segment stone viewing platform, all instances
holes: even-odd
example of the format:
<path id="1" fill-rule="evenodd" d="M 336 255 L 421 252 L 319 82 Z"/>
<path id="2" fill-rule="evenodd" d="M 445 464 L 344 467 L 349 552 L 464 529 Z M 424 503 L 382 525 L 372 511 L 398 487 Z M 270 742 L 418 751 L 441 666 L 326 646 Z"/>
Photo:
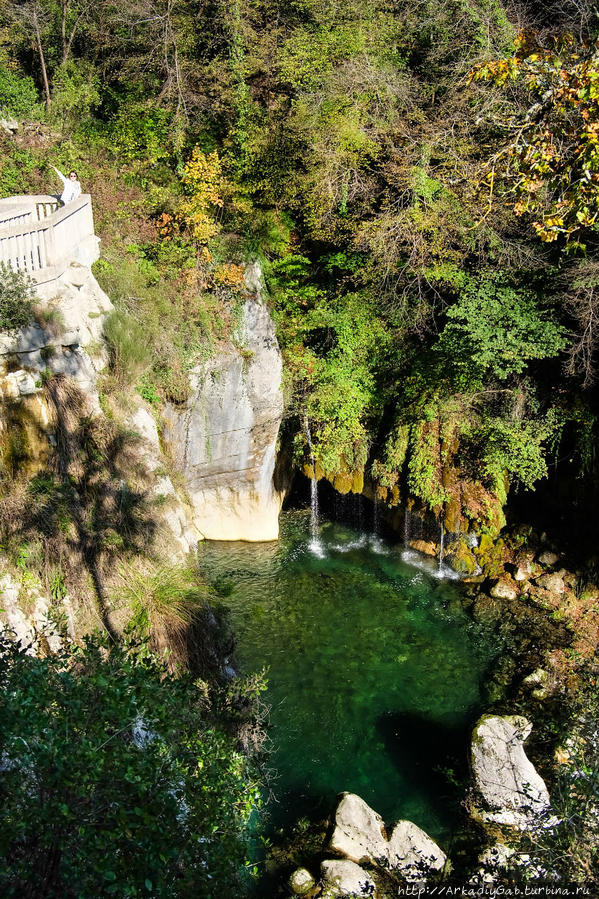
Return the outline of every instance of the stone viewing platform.
<path id="1" fill-rule="evenodd" d="M 78 199 L 62 207 L 54 196 L 46 195 L 34 195 L 16 196 L 0 199 L 0 262 L 16 270 L 26 272 L 35 281 L 38 295 L 47 299 L 52 296 L 53 284 L 73 261 L 88 267 L 99 258 L 99 238 L 95 237 L 91 197 L 83 193 Z"/>

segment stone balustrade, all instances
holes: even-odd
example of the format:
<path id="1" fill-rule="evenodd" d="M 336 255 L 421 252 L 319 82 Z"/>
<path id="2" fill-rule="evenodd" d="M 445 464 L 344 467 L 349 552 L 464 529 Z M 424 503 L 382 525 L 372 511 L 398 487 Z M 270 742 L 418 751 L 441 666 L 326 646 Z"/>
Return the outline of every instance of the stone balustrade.
<path id="1" fill-rule="evenodd" d="M 61 207 L 55 197 L 45 195 L 12 197 L 0 200 L 0 262 L 16 270 L 27 273 L 36 283 L 38 295 L 49 297 L 52 291 L 52 283 L 63 274 L 70 263 L 75 262 L 89 266 L 99 258 L 98 239 L 95 235 L 91 199 L 89 195 L 83 194 L 77 200 Z"/>

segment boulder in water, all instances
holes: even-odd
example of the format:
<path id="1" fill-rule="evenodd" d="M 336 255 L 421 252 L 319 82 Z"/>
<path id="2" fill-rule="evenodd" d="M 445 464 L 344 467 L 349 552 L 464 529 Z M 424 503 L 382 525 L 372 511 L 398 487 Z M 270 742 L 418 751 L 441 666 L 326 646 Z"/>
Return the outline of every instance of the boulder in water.
<path id="1" fill-rule="evenodd" d="M 355 794 L 349 793 L 344 793 L 336 811 L 335 820 L 335 826 L 330 843 L 330 848 L 356 862 L 367 861 L 378 863 L 387 859 L 388 844 L 386 838 L 383 820 L 365 801 Z"/>
<path id="2" fill-rule="evenodd" d="M 388 851 L 389 867 L 400 874 L 407 881 L 421 881 L 431 874 L 442 871 L 447 861 L 446 856 L 433 840 L 421 829 L 411 821 L 403 820 L 395 825 L 388 844 Z"/>
<path id="3" fill-rule="evenodd" d="M 383 819 L 356 794 L 344 793 L 336 811 L 334 832 L 330 843 L 330 847 L 355 862 L 370 862 L 382 868 L 393 870 L 409 881 L 421 881 L 431 874 L 442 870 L 446 862 L 446 856 L 428 835 L 413 823 L 405 820 L 398 822 L 387 841 Z"/>
<path id="4" fill-rule="evenodd" d="M 530 829 L 539 817 L 548 811 L 550 804 L 548 792 L 544 782 L 524 752 L 523 744 L 531 732 L 532 726 L 523 716 L 502 716 L 484 715 L 474 727 L 472 746 L 472 766 L 476 789 L 483 801 L 484 808 L 476 811 L 476 815 L 484 821 L 507 825 L 520 829 Z"/>
<path id="5" fill-rule="evenodd" d="M 329 860 L 323 862 L 321 866 L 321 876 L 324 888 L 320 899 L 334 899 L 341 896 L 373 896 L 375 892 L 375 884 L 371 876 L 352 860 Z"/>

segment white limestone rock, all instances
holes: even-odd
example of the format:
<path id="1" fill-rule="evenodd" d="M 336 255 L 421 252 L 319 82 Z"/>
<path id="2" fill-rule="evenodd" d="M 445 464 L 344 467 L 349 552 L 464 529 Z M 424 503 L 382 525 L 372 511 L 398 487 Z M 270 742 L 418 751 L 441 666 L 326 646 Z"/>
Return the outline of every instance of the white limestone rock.
<path id="1" fill-rule="evenodd" d="M 176 465 L 183 474 L 194 509 L 194 524 L 206 539 L 261 541 L 275 540 L 278 536 L 278 518 L 282 500 L 273 483 L 276 443 L 283 410 L 283 397 L 281 389 L 282 362 L 273 324 L 267 309 L 260 300 L 248 299 L 244 305 L 242 322 L 236 339 L 223 349 L 211 360 L 193 370 L 190 377 L 192 393 L 184 408 L 169 406 L 165 409 L 163 438 Z"/>
<path id="2" fill-rule="evenodd" d="M 562 594 L 566 591 L 566 586 L 561 572 L 545 574 L 536 579 L 536 584 L 541 587 L 547 590 L 551 593 Z"/>
<path id="3" fill-rule="evenodd" d="M 27 396 L 35 394 L 37 390 L 35 381 L 30 373 L 21 369 L 9 373 L 0 378 L 0 398 L 14 401 L 19 399 L 23 396 Z"/>
<path id="4" fill-rule="evenodd" d="M 296 895 L 303 896 L 315 887 L 315 879 L 306 868 L 299 868 L 294 871 L 289 880 L 289 885 L 292 892 Z"/>
<path id="5" fill-rule="evenodd" d="M 412 822 L 404 820 L 397 823 L 392 832 L 388 845 L 388 851 L 389 867 L 399 873 L 406 880 L 410 882 L 422 881 L 431 874 L 441 872 L 446 864 L 447 858 L 440 848 L 425 832 Z"/>
<path id="6" fill-rule="evenodd" d="M 531 732 L 532 726 L 525 717 L 485 715 L 481 718 L 474 728 L 471 755 L 475 787 L 483 801 L 484 807 L 476 812 L 483 821 L 506 825 L 520 829 L 530 829 L 550 808 L 549 794 L 544 782 L 524 752 L 523 744 Z"/>
<path id="7" fill-rule="evenodd" d="M 153 496 L 166 499 L 165 503 L 157 507 L 156 513 L 167 533 L 174 541 L 176 549 L 172 557 L 184 556 L 196 549 L 201 536 L 193 525 L 191 509 L 179 497 L 169 476 L 163 471 L 165 462 L 161 450 L 157 427 L 154 417 L 144 405 L 139 405 L 126 422 L 127 426 L 140 438 L 137 452 L 150 482 L 149 490 Z"/>
<path id="8" fill-rule="evenodd" d="M 388 841 L 383 820 L 365 801 L 355 794 L 343 793 L 335 815 L 335 825 L 329 847 L 355 862 L 368 862 L 384 869 L 391 869 L 408 881 L 422 881 L 432 874 L 442 871 L 447 861 L 445 854 L 426 833 L 410 821 L 401 821 L 396 824 Z"/>
<path id="9" fill-rule="evenodd" d="M 367 861 L 386 865 L 389 846 L 386 839 L 383 819 L 360 797 L 351 793 L 344 793 L 335 813 L 335 827 L 329 844 L 331 848 L 355 862 Z"/>
<path id="10" fill-rule="evenodd" d="M 35 380 L 29 372 L 19 371 L 17 374 L 17 384 L 20 395 L 25 396 L 35 394 L 38 388 L 37 388 Z"/>
<path id="11" fill-rule="evenodd" d="M 58 651 L 64 643 L 63 635 L 59 632 L 50 612 L 51 604 L 49 598 L 29 586 L 26 605 L 30 612 L 25 613 L 21 594 L 25 592 L 21 584 L 7 572 L 0 577 L 0 605 L 3 621 L 0 621 L 0 631 L 7 630 L 13 634 L 15 639 L 28 653 L 35 654 L 39 636 L 45 637 L 51 651 Z M 69 599 L 67 595 L 62 600 L 67 622 L 67 631 L 70 637 L 74 637 L 74 619 L 72 607 Z"/>
<path id="12" fill-rule="evenodd" d="M 103 340 L 103 324 L 106 317 L 113 309 L 112 303 L 99 286 L 88 266 L 72 263 L 61 277 L 50 283 L 51 295 L 41 305 L 41 321 L 46 318 L 48 323 L 43 326 L 34 321 L 20 330 L 0 333 L 0 361 L 3 356 L 16 356 L 23 366 L 39 371 L 47 367 L 54 371 L 52 359 L 67 347 L 72 350 L 89 348 L 88 358 L 96 371 L 103 370 L 107 361 L 107 355 Z"/>
<path id="13" fill-rule="evenodd" d="M 140 406 L 130 418 L 128 423 L 136 433 L 156 451 L 160 452 L 158 431 L 155 420 L 147 408 Z"/>
<path id="14" fill-rule="evenodd" d="M 13 136 L 19 129 L 19 122 L 13 117 L 9 115 L 5 115 L 0 118 L 0 128 L 9 136 Z"/>
<path id="15" fill-rule="evenodd" d="M 530 552 L 521 554 L 517 560 L 516 568 L 513 576 L 515 581 L 521 583 L 530 579 L 534 574 L 535 569 L 534 560 L 534 554 Z"/>
<path id="16" fill-rule="evenodd" d="M 344 896 L 360 897 L 373 896 L 375 892 L 375 883 L 370 875 L 354 862 L 347 860 L 328 860 L 321 863 L 321 878 L 323 885 L 322 899 L 333 899 Z"/>
<path id="17" fill-rule="evenodd" d="M 491 589 L 490 592 L 491 597 L 498 599 L 515 600 L 518 596 L 518 590 L 514 583 L 505 578 L 498 579 Z"/>

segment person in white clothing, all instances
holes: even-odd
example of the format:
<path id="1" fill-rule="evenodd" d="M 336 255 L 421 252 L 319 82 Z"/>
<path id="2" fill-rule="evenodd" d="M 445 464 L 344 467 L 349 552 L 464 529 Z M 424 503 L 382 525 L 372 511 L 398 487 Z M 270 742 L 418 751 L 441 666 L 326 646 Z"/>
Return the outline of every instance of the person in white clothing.
<path id="1" fill-rule="evenodd" d="M 56 167 L 51 166 L 62 181 L 64 188 L 60 198 L 61 202 L 65 205 L 77 199 L 81 193 L 81 186 L 76 172 L 71 170 L 67 179 Z"/>

